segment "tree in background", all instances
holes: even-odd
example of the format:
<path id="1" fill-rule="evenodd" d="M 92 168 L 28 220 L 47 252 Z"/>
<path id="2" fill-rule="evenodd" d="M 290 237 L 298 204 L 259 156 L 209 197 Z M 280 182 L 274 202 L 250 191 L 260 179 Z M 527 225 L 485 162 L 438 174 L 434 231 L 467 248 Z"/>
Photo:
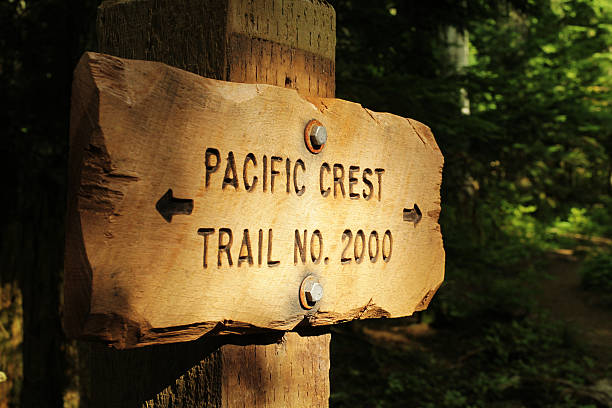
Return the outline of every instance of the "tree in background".
<path id="1" fill-rule="evenodd" d="M 612 236 L 610 185 L 612 114 L 610 107 L 612 2 L 601 0 L 511 0 L 494 2 L 481 0 L 379 1 L 337 0 L 337 97 L 362 103 L 369 108 L 414 118 L 430 126 L 446 159 L 443 178 L 441 223 L 447 256 L 445 281 L 423 317 L 440 333 L 403 350 L 372 346 L 375 340 L 355 325 L 347 333 L 339 328 L 332 340 L 332 406 L 420 406 L 427 407 L 550 406 L 579 407 L 596 400 L 600 406 L 608 406 L 592 388 L 576 386 L 592 383 L 608 368 L 595 368 L 594 358 L 572 339 L 569 328 L 544 317 L 538 310 L 535 292 L 545 277 L 543 250 L 559 245 L 560 233 Z M 603 272 L 600 265 L 612 265 L 609 254 L 586 264 L 584 286 L 610 287 L 612 269 Z M 458 70 L 457 40 L 448 33 L 469 33 L 469 64 Z M 395 338 L 402 327 L 390 326 Z M 463 94 L 469 99 L 469 115 L 465 108 Z M 361 361 L 352 365 L 343 361 Z"/>
<path id="2" fill-rule="evenodd" d="M 20 405 L 24 407 L 63 406 L 63 390 L 67 384 L 65 351 L 66 343 L 62 332 L 60 320 L 68 135 L 69 102 L 72 71 L 83 51 L 94 47 L 94 29 L 96 0 L 5 0 L 0 3 L 0 92 L 4 108 L 0 110 L 0 121 L 2 125 L 2 141 L 0 151 L 2 155 L 3 191 L 2 243 L 0 265 L 0 370 L 6 373 L 7 381 L 0 384 L 0 407 Z"/>
<path id="3" fill-rule="evenodd" d="M 498 257 L 521 262 L 536 239 L 545 240 L 546 227 L 556 220 L 567 218 L 573 207 L 603 223 L 610 204 L 612 153 L 612 113 L 609 106 L 611 87 L 611 28 L 612 4 L 604 0 L 539 1 L 513 0 L 494 2 L 479 0 L 454 1 L 436 0 L 426 2 L 398 1 L 371 2 L 348 0 L 333 1 L 338 18 L 337 73 L 337 96 L 356 101 L 370 108 L 417 119 L 431 126 L 445 157 L 442 199 L 443 208 L 441 220 L 447 253 L 447 280 L 436 305 L 446 305 L 445 313 L 469 314 L 462 291 L 467 287 L 476 288 L 477 307 L 515 309 L 526 300 L 511 291 L 500 297 L 492 287 L 508 288 L 497 283 L 510 277 Z M 457 71 L 456 44 L 448 43 L 450 26 L 456 32 L 469 32 L 470 63 Z M 470 106 L 469 116 L 462 102 L 462 91 L 467 90 Z M 519 280 L 525 276 L 510 276 Z M 456 306 L 462 304 L 462 313 Z"/>

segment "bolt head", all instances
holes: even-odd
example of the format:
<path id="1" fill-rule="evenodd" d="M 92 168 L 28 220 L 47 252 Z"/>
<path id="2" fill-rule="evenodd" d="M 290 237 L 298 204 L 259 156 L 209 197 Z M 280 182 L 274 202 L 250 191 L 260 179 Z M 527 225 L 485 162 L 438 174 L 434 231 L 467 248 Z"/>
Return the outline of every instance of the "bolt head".
<path id="1" fill-rule="evenodd" d="M 325 144 L 327 140 L 327 135 L 326 128 L 323 126 L 316 125 L 311 128 L 311 130 L 310 135 L 312 143 L 317 146 L 321 146 Z"/>
<path id="2" fill-rule="evenodd" d="M 305 294 L 306 298 L 309 303 L 315 303 L 321 300 L 323 295 L 323 288 L 321 284 L 317 282 L 315 282 L 310 286 L 312 287 L 305 289 Z"/>

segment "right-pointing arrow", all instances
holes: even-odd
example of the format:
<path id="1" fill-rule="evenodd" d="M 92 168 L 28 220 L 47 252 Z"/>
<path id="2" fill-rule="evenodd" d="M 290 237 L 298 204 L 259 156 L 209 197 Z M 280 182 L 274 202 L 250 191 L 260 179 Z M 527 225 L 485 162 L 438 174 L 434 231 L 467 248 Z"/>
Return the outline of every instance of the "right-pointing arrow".
<path id="1" fill-rule="evenodd" d="M 406 207 L 403 211 L 403 220 L 405 221 L 412 222 L 416 225 L 421 219 L 422 218 L 422 214 L 417 204 L 415 203 L 412 209 Z"/>

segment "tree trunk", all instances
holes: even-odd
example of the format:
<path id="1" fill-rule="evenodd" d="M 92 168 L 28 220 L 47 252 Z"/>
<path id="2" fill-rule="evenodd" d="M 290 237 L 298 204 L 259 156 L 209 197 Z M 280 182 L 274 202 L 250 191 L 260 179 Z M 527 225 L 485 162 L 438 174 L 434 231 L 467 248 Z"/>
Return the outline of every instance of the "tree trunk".
<path id="1" fill-rule="evenodd" d="M 268 84 L 293 88 L 304 95 L 333 97 L 335 89 L 335 13 L 327 3 L 317 0 L 108 0 L 100 6 L 98 17 L 99 51 L 121 57 L 158 61 L 208 77 L 227 81 Z M 232 407 L 236 406 L 261 407 L 327 407 L 329 397 L 329 334 L 311 335 L 281 332 L 266 335 L 205 338 L 192 342 L 119 351 L 94 344 L 81 343 L 81 405 L 89 407 Z"/>

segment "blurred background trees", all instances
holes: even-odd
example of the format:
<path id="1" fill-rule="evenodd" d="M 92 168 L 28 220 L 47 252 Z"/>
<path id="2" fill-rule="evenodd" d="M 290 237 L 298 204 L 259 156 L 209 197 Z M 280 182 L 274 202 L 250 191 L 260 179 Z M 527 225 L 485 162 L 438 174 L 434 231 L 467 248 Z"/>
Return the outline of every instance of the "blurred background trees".
<path id="1" fill-rule="evenodd" d="M 535 292 L 546 271 L 542 255 L 559 249 L 578 248 L 587 259 L 583 271 L 585 288 L 606 293 L 612 282 L 612 265 L 609 240 L 612 236 L 612 111 L 610 104 L 612 73 L 612 2 L 608 0 L 481 0 L 381 1 L 331 0 L 337 12 L 337 97 L 361 103 L 368 108 L 414 118 L 430 126 L 445 156 L 441 220 L 447 255 L 447 280 L 421 320 L 453 339 L 456 356 L 448 356 L 449 345 L 434 336 L 431 349 L 383 350 L 362 336 L 364 327 L 337 328 L 332 353 L 332 406 L 489 406 L 512 389 L 537 406 L 579 406 L 583 390 L 597 382 L 586 373 L 593 370 L 610 379 L 610 368 L 595 367 L 594 358 L 567 340 L 567 327 L 539 318 Z M 57 406 L 75 404 L 69 391 L 74 388 L 74 351 L 63 337 L 60 324 L 69 103 L 71 72 L 84 50 L 95 50 L 95 16 L 98 0 L 5 0 L 0 3 L 0 94 L 5 102 L 0 114 L 3 124 L 2 157 L 4 210 L 0 270 L 0 368 L 7 380 L 0 383 L 0 406 Z M 362 367 L 348 364 L 363 354 Z M 453 367 L 440 361 L 461 361 Z"/>
<path id="2" fill-rule="evenodd" d="M 66 344 L 61 331 L 60 311 L 66 183 L 70 86 L 72 71 L 82 52 L 95 46 L 94 29 L 96 1 L 34 0 L 5 0 L 0 3 L 0 94 L 4 102 L 0 114 L 2 126 L 1 161 L 3 180 L 2 254 L 0 268 L 1 309 L 0 314 L 0 370 L 6 373 L 7 381 L 0 383 L 0 406 L 21 401 L 24 406 L 61 406 L 67 380 L 65 350 Z"/>
<path id="3" fill-rule="evenodd" d="M 354 323 L 334 330 L 332 346 L 332 406 L 518 406 L 611 406 L 612 316 L 608 292 L 612 278 L 612 202 L 611 191 L 612 115 L 611 103 L 612 59 L 612 2 L 592 0 L 410 1 L 365 2 L 352 0 L 333 1 L 338 16 L 337 97 L 360 102 L 370 108 L 414 118 L 430 126 L 445 156 L 441 221 L 447 257 L 445 282 L 425 313 L 403 322 Z"/>
<path id="4" fill-rule="evenodd" d="M 448 257 L 447 287 L 458 284 L 465 286 L 492 284 L 507 274 L 460 272 L 464 264 L 492 262 L 498 266 L 522 259 L 530 251 L 555 245 L 559 234 L 571 231 L 606 236 L 612 235 L 611 198 L 612 111 L 610 106 L 612 75 L 611 35 L 612 3 L 608 1 L 451 1 L 437 0 L 425 2 L 403 1 L 374 2 L 334 0 L 338 20 L 337 77 L 338 97 L 359 102 L 372 109 L 414 118 L 430 126 L 445 156 L 442 199 L 442 226 Z M 468 65 L 457 67 L 457 37 L 449 39 L 449 27 L 460 34 L 459 39 L 467 43 Z M 467 312 L 462 297 L 443 289 L 450 297 L 444 307 L 454 308 L 453 303 L 460 300 L 462 313 Z M 492 301 L 477 291 L 475 296 L 487 302 Z"/>

